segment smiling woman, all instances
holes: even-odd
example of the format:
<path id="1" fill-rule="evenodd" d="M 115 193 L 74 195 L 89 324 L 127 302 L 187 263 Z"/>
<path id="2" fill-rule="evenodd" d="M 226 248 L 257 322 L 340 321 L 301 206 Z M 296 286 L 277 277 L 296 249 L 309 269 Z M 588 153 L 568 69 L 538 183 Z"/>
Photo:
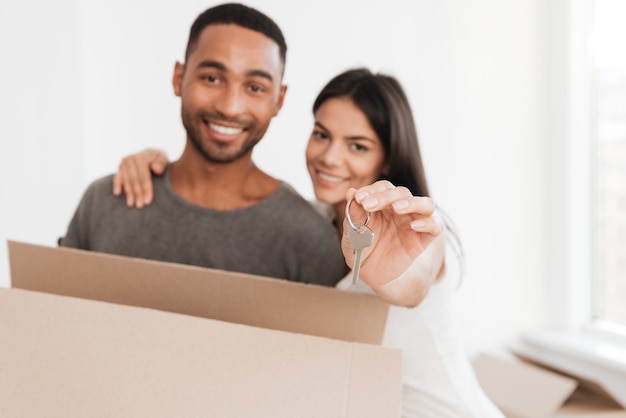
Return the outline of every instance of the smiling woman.
<path id="1" fill-rule="evenodd" d="M 347 188 L 352 187 L 358 188 L 378 180 L 383 169 L 382 165 L 385 160 L 385 150 L 381 141 L 363 113 L 350 98 L 331 98 L 323 103 L 315 112 L 315 126 L 306 149 L 306 157 L 307 165 L 315 193 L 318 199 L 328 202 L 344 201 Z"/>

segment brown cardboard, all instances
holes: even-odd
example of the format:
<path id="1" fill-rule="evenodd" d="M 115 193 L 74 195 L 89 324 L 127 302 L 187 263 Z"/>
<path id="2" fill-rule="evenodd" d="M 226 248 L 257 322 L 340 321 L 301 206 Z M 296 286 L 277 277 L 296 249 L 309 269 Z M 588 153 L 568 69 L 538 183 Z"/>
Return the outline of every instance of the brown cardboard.
<path id="1" fill-rule="evenodd" d="M 478 379 L 485 392 L 508 418 L 547 418 L 551 417 L 568 418 L 578 417 L 617 418 L 626 418 L 626 411 L 598 385 L 548 368 L 538 364 L 530 362 L 518 357 L 507 358 L 488 354 L 480 354 L 474 360 L 474 367 Z"/>
<path id="2" fill-rule="evenodd" d="M 383 347 L 265 329 L 155 310 L 16 289 L 0 289 L 0 417 L 349 417 L 399 417 L 401 404 L 400 353 Z M 32 259 L 33 265 L 43 260 Z"/>
<path id="3" fill-rule="evenodd" d="M 373 295 L 342 291 L 327 287 L 297 283 L 251 275 L 177 264 L 64 248 L 54 248 L 10 241 L 8 243 L 12 287 L 154 309 L 273 329 L 343 340 L 375 344 L 381 344 L 389 306 Z"/>
<path id="4" fill-rule="evenodd" d="M 388 306 L 374 296 L 244 274 L 68 249 L 9 242 L 12 288 L 0 293 L 0 416 L 119 416 L 336 417 L 398 417 L 401 410 L 401 352 L 376 346 L 382 339 Z"/>

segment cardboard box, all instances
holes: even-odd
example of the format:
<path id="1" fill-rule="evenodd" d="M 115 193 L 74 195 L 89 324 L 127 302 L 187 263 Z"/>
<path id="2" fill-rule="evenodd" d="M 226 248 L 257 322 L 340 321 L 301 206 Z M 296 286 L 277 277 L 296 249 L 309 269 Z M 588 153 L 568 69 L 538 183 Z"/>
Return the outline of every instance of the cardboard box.
<path id="1" fill-rule="evenodd" d="M 482 353 L 474 359 L 474 367 L 479 381 L 485 392 L 503 412 L 509 418 L 548 418 L 553 417 L 566 418 L 570 417 L 603 418 L 626 418 L 626 412 L 622 406 L 597 384 L 566 374 L 517 356 L 506 357 Z"/>
<path id="2" fill-rule="evenodd" d="M 387 307 L 375 297 L 321 287 L 201 268 L 65 249 L 9 242 L 12 288 L 0 290 L 0 416 L 17 417 L 45 416 L 50 417 L 96 416 L 135 417 L 207 416 L 230 417 L 396 417 L 401 415 L 401 352 L 375 345 L 381 341 Z"/>
<path id="3" fill-rule="evenodd" d="M 374 295 L 343 291 L 322 286 L 304 284 L 226 271 L 64 248 L 55 248 L 9 241 L 8 250 L 10 261 L 11 287 L 167 311 L 272 329 L 365 343 L 381 344 L 383 335 L 389 306 Z"/>

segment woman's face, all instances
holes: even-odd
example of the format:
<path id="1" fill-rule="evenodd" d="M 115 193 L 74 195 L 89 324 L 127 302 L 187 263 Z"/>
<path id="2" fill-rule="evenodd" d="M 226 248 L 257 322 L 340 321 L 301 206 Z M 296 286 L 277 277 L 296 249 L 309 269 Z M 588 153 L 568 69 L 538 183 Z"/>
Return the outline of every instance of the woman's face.
<path id="1" fill-rule="evenodd" d="M 317 199 L 330 204 L 345 202 L 346 191 L 351 187 L 358 188 L 372 183 L 380 178 L 385 158 L 383 145 L 362 111 L 348 98 L 332 98 L 325 101 L 316 112 L 314 128 L 308 143 L 306 151 L 307 166 Z"/>

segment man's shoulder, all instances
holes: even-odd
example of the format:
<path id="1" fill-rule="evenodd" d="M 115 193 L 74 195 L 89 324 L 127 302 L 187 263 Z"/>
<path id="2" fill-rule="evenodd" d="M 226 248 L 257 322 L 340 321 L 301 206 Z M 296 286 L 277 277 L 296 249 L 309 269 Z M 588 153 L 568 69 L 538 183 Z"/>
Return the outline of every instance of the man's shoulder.
<path id="1" fill-rule="evenodd" d="M 275 217 L 279 218 L 283 224 L 293 231 L 318 231 L 319 234 L 327 234 L 334 237 L 335 235 L 334 228 L 330 220 L 326 218 L 321 214 L 312 206 L 310 201 L 307 200 L 292 187 L 288 183 L 283 183 L 279 196 L 274 202 L 272 208 Z"/>
<path id="2" fill-rule="evenodd" d="M 112 194 L 112 190 L 113 174 L 109 174 L 101 177 L 97 178 L 91 182 L 87 188 L 89 190 L 93 190 L 98 191 L 106 189 Z"/>
<path id="3" fill-rule="evenodd" d="M 94 180 L 88 185 L 85 193 L 98 194 L 96 195 L 115 197 L 113 194 L 113 182 L 114 174 L 107 174 Z M 159 176 L 153 175 L 152 178 L 153 186 L 160 189 L 165 181 L 164 179 L 164 175 Z"/>
<path id="4" fill-rule="evenodd" d="M 113 192 L 113 188 L 112 184 L 113 180 L 113 175 L 111 174 L 97 178 L 89 183 L 82 195 L 78 209 L 81 212 L 85 214 L 97 211 L 98 213 L 105 212 L 115 206 L 119 205 L 119 201 L 124 202 L 125 200 L 124 196 L 115 196 Z"/>
<path id="5" fill-rule="evenodd" d="M 114 197 L 112 184 L 113 178 L 113 174 L 110 174 L 97 178 L 89 183 L 84 191 L 82 198 L 83 202 L 91 200 L 109 196 Z"/>
<path id="6" fill-rule="evenodd" d="M 295 188 L 285 181 L 281 181 L 277 191 L 278 196 L 282 199 L 297 202 L 308 202 L 304 198 Z"/>
<path id="7" fill-rule="evenodd" d="M 294 215 L 308 216 L 315 215 L 314 218 L 323 218 L 311 204 L 308 200 L 307 200 L 290 185 L 284 181 L 280 187 L 276 197 L 277 197 L 275 204 L 280 204 L 280 206 Z"/>

